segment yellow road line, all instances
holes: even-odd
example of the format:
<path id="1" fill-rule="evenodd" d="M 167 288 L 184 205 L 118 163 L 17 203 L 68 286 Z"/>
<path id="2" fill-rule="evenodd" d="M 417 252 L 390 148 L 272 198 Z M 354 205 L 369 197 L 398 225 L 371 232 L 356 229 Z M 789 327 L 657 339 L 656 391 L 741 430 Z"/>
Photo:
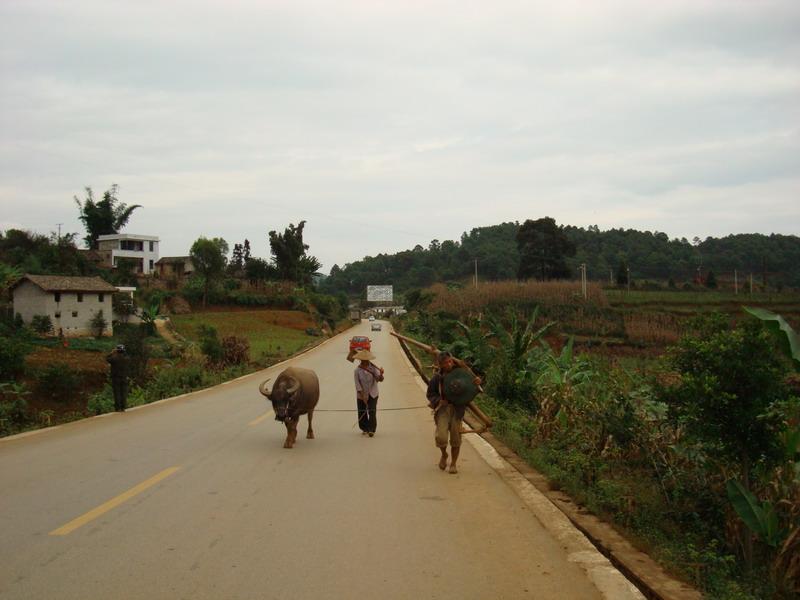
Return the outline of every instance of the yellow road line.
<path id="1" fill-rule="evenodd" d="M 58 536 L 63 536 L 68 534 L 102 515 L 137 495 L 178 471 L 180 467 L 170 467 L 134 487 L 62 526 L 50 532 L 49 535 Z"/>
<path id="2" fill-rule="evenodd" d="M 254 426 L 260 423 L 268 417 L 272 415 L 272 411 L 270 411 L 266 413 L 255 419 L 248 424 L 250 426 Z"/>

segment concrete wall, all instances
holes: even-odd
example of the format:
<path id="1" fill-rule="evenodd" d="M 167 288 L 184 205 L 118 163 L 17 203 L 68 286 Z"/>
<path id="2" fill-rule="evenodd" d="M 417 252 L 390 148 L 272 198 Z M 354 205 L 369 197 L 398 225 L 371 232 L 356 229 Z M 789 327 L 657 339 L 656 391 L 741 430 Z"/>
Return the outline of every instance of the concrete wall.
<path id="1" fill-rule="evenodd" d="M 52 320 L 53 316 L 48 310 L 46 294 L 40 288 L 29 281 L 24 281 L 13 290 L 13 306 L 14 314 L 20 314 L 25 323 L 31 323 L 33 316 L 50 314 Z"/>
<path id="2" fill-rule="evenodd" d="M 112 320 L 112 294 L 108 292 L 102 293 L 103 301 L 98 300 L 100 295 L 96 292 L 82 292 L 82 301 L 78 301 L 79 294 L 75 292 L 60 292 L 60 301 L 56 302 L 56 293 L 43 291 L 37 286 L 27 281 L 15 288 L 13 301 L 15 313 L 21 314 L 25 323 L 29 324 L 34 315 L 49 315 L 54 327 L 54 334 L 58 336 L 60 329 L 65 337 L 85 336 L 93 335 L 90 323 L 95 314 L 101 309 L 108 324 L 104 335 L 108 336 L 113 335 Z"/>

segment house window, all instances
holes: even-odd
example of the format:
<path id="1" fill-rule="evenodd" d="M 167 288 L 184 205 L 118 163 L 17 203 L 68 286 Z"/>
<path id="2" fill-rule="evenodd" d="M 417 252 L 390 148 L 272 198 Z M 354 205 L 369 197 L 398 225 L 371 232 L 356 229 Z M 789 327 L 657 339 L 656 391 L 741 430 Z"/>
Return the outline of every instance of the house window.
<path id="1" fill-rule="evenodd" d="M 101 303 L 105 302 L 104 301 L 104 295 L 103 293 L 99 293 L 98 296 L 98 301 Z"/>
<path id="2" fill-rule="evenodd" d="M 151 272 L 154 268 L 154 262 L 151 258 L 151 260 L 149 260 L 149 268 Z"/>
<path id="3" fill-rule="evenodd" d="M 125 240 L 121 240 L 121 250 L 136 251 L 140 252 L 144 251 L 144 243 L 141 241 Z"/>
<path id="4" fill-rule="evenodd" d="M 60 312 L 55 312 L 55 317 L 56 319 L 60 319 L 61 317 L 61 312 L 59 311 Z"/>
<path id="5" fill-rule="evenodd" d="M 83 302 L 83 293 L 77 293 L 77 302 Z"/>
<path id="6" fill-rule="evenodd" d="M 59 292 L 55 292 L 54 294 L 55 302 L 57 302 L 57 303 L 61 301 L 61 293 Z"/>
<path id="7" fill-rule="evenodd" d="M 78 316 L 78 311 L 72 311 L 72 316 L 73 318 L 77 318 Z"/>
<path id="8" fill-rule="evenodd" d="M 155 242 L 151 241 L 149 243 L 149 251 L 152 252 L 154 251 L 154 243 Z"/>

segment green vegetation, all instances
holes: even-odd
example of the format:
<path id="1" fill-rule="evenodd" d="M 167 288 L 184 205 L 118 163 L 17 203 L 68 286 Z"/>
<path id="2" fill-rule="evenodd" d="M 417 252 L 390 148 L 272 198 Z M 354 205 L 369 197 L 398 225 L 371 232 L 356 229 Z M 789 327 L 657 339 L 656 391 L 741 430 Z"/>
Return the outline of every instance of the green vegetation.
<path id="1" fill-rule="evenodd" d="M 793 358 L 790 323 L 766 311 L 754 310 L 767 326 L 736 308 L 736 314 L 720 314 L 698 303 L 692 311 L 709 315 L 672 322 L 640 296 L 645 309 L 609 304 L 601 289 L 589 290 L 589 300 L 576 293 L 577 285 L 497 283 L 473 289 L 438 286 L 413 294 L 415 310 L 395 322 L 407 334 L 467 359 L 484 376 L 487 393 L 478 402 L 495 419 L 494 434 L 589 510 L 617 524 L 658 560 L 714 598 L 789 598 L 800 592 L 800 403 L 787 378 Z M 657 343 L 674 345 L 667 355 L 623 360 L 603 355 L 617 346 L 585 346 L 580 354 L 570 334 L 582 328 L 588 341 L 615 332 L 626 345 L 647 322 L 654 327 L 649 343 L 655 340 L 656 325 L 670 332 Z"/>
<path id="2" fill-rule="evenodd" d="M 270 311 L 236 311 L 234 312 L 216 312 L 194 313 L 186 315 L 174 315 L 171 319 L 176 331 L 186 339 L 200 342 L 202 337 L 201 327 L 211 327 L 223 337 L 234 336 L 246 339 L 249 343 L 251 357 L 255 360 L 263 360 L 272 357 L 284 357 L 292 354 L 308 345 L 311 340 L 305 332 L 276 324 L 281 320 L 280 315 Z"/>

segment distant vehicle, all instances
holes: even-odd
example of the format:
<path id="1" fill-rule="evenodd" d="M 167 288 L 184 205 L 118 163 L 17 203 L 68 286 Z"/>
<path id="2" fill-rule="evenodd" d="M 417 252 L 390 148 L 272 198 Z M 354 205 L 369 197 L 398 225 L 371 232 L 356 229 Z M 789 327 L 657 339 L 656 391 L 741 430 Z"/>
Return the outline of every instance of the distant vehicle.
<path id="1" fill-rule="evenodd" d="M 371 350 L 371 341 L 368 337 L 364 336 L 354 336 L 350 341 L 349 345 L 349 349 L 352 354 L 360 350 Z"/>
<path id="2" fill-rule="evenodd" d="M 377 322 L 373 322 L 371 325 L 371 330 L 374 331 L 381 331 L 381 323 Z"/>
<path id="3" fill-rule="evenodd" d="M 375 319 L 376 318 L 372 315 L 370 315 L 368 320 L 370 321 L 374 321 Z"/>

